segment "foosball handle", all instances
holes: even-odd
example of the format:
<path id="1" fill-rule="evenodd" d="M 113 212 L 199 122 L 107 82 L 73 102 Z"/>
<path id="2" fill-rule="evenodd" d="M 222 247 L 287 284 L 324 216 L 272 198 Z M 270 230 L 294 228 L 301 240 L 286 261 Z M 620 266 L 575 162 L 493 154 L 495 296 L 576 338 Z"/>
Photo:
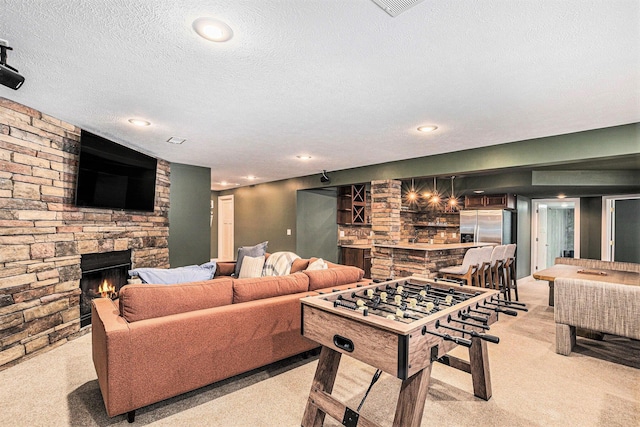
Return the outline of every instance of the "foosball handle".
<path id="1" fill-rule="evenodd" d="M 510 316 L 516 316 L 519 314 L 514 310 L 506 309 L 502 309 L 496 308 L 496 311 L 499 312 L 503 313 Z"/>

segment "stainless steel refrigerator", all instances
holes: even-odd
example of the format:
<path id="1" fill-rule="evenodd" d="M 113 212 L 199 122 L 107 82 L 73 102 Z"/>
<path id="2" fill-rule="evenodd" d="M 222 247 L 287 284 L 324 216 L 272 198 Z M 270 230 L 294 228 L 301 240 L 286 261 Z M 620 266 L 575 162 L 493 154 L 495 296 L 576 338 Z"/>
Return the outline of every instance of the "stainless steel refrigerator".
<path id="1" fill-rule="evenodd" d="M 514 243 L 512 230 L 515 225 L 514 212 L 507 210 L 462 210 L 460 213 L 460 235 L 462 243 L 481 242 L 503 244 Z"/>

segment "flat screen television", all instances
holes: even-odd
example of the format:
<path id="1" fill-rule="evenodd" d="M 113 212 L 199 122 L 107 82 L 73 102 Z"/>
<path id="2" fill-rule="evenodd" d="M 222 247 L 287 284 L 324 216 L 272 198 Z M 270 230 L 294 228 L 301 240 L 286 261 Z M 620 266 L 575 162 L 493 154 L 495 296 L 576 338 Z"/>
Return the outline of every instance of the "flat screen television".
<path id="1" fill-rule="evenodd" d="M 141 211 L 153 211 L 155 204 L 155 190 L 157 159 L 116 143 L 87 131 L 81 130 L 79 164 L 76 191 L 76 206 Z"/>

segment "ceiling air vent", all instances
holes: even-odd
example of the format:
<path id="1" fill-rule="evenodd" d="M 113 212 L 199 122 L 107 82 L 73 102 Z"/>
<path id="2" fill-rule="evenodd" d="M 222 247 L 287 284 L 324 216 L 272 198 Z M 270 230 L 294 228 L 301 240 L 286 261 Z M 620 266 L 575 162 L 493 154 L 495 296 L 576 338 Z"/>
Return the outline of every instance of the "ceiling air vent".
<path id="1" fill-rule="evenodd" d="M 388 13 L 390 16 L 394 17 L 423 1 L 424 0 L 371 0 L 375 3 Z"/>

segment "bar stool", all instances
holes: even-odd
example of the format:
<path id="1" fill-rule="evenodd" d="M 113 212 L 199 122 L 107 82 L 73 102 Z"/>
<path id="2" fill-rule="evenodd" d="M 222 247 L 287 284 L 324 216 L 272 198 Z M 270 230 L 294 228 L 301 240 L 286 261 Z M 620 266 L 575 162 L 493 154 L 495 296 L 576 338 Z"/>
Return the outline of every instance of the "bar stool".
<path id="1" fill-rule="evenodd" d="M 503 278 L 502 269 L 503 262 L 506 249 L 506 245 L 499 245 L 494 247 L 492 252 L 491 259 L 491 263 L 489 267 L 489 276 L 488 274 L 491 289 L 501 290 L 501 278 Z"/>
<path id="2" fill-rule="evenodd" d="M 508 291 L 508 299 L 511 300 L 511 289 L 514 289 L 515 295 L 515 300 L 518 301 L 518 294 L 516 274 L 516 261 L 515 257 L 516 249 L 516 244 L 508 244 L 506 246 L 504 268 L 505 286 Z"/>
<path id="3" fill-rule="evenodd" d="M 491 258 L 494 247 L 492 246 L 485 246 L 479 248 L 479 267 L 476 274 L 476 281 L 480 287 L 488 287 L 490 281 L 487 277 L 491 263 Z"/>
<path id="4" fill-rule="evenodd" d="M 479 248 L 470 248 L 465 254 L 463 260 L 462 265 L 447 267 L 439 270 L 439 273 L 446 279 L 464 280 L 466 284 L 470 286 L 473 285 L 473 278 L 476 274 L 478 267 L 478 262 Z"/>

